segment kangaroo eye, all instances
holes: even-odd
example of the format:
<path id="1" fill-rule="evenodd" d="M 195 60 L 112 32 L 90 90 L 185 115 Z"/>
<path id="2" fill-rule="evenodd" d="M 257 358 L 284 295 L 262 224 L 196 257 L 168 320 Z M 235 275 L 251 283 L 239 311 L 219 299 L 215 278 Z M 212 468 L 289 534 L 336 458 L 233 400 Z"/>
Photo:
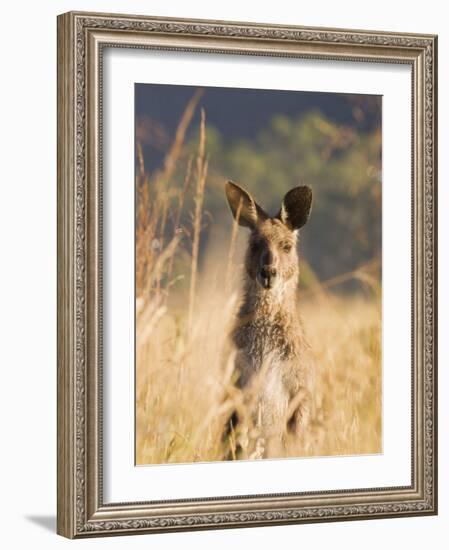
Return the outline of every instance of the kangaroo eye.
<path id="1" fill-rule="evenodd" d="M 282 248 L 283 248 L 284 252 L 289 253 L 291 251 L 292 247 L 292 245 L 288 243 L 285 243 Z"/>

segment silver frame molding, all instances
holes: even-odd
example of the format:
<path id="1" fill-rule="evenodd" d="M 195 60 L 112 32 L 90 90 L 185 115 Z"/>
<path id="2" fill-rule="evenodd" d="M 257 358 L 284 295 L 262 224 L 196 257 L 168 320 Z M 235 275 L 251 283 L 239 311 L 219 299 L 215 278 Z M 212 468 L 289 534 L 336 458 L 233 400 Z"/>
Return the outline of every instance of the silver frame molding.
<path id="1" fill-rule="evenodd" d="M 124 534 L 224 528 L 358 519 L 437 514 L 437 121 L 437 36 L 428 35 L 281 26 L 246 23 L 146 17 L 125 15 L 72 12 L 58 16 L 58 469 L 58 534 L 72 538 Z M 412 385 L 411 452 L 412 484 L 405 487 L 261 495 L 168 501 L 151 501 L 140 503 L 104 504 L 102 493 L 102 214 L 102 52 L 105 47 L 142 48 L 229 54 L 408 64 L 412 70 L 412 235 Z"/>

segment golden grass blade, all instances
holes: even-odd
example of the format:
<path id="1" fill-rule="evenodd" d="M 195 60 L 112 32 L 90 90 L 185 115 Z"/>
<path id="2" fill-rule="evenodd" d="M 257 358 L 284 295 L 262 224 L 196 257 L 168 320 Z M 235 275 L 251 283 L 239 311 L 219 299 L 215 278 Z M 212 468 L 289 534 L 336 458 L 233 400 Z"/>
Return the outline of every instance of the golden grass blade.
<path id="1" fill-rule="evenodd" d="M 184 144 L 186 132 L 191 122 L 200 99 L 204 93 L 202 89 L 198 89 L 193 96 L 187 105 L 180 120 L 180 122 L 177 128 L 174 141 L 170 149 L 165 158 L 164 165 L 164 169 L 160 177 L 166 184 L 170 181 L 172 175 L 176 167 L 177 162 L 179 158 Z"/>
<path id="2" fill-rule="evenodd" d="M 191 331 L 194 313 L 196 284 L 197 279 L 198 261 L 199 246 L 202 221 L 202 211 L 204 199 L 204 191 L 206 180 L 208 167 L 208 163 L 205 159 L 205 112 L 203 108 L 201 112 L 200 137 L 197 159 L 197 182 L 194 202 L 195 206 L 193 221 L 193 235 L 191 265 L 191 275 L 189 295 L 189 301 L 188 324 L 189 329 Z"/>
<path id="3" fill-rule="evenodd" d="M 241 199 L 235 215 L 232 225 L 231 237 L 229 246 L 227 264 L 226 268 L 225 285 L 225 290 L 229 291 L 231 284 L 231 275 L 235 268 L 234 257 L 235 251 L 235 247 L 237 236 L 241 211 L 243 205 L 243 201 Z"/>

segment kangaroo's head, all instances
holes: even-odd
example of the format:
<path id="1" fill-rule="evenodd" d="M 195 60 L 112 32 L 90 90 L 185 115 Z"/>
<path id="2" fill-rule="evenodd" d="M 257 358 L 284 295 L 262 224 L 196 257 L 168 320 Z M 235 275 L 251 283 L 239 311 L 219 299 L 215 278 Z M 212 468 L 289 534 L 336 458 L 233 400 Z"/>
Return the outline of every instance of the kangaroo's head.
<path id="1" fill-rule="evenodd" d="M 281 204 L 279 212 L 274 217 L 270 217 L 255 201 L 249 193 L 236 184 L 229 181 L 226 185 L 226 194 L 234 218 L 240 225 L 251 229 L 245 263 L 246 271 L 251 280 L 255 281 L 265 290 L 269 291 L 279 287 L 291 279 L 297 280 L 298 275 L 297 232 L 307 221 L 310 213 L 312 200 L 312 190 L 307 186 L 299 186 L 292 189 L 286 194 Z"/>

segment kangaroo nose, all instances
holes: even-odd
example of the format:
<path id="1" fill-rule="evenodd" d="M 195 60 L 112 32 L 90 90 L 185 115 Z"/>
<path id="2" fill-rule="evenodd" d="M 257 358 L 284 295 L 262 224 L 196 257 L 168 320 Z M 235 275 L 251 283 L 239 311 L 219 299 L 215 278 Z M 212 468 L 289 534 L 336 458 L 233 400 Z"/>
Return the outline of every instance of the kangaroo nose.
<path id="1" fill-rule="evenodd" d="M 276 275 L 276 268 L 275 268 L 271 266 L 266 266 L 266 265 L 261 268 L 260 273 L 260 281 L 263 287 L 267 289 L 271 289 L 273 285 L 273 281 Z"/>
<path id="2" fill-rule="evenodd" d="M 277 272 L 275 267 L 267 265 L 262 267 L 261 272 L 262 277 L 270 279 L 269 278 L 276 276 Z"/>

